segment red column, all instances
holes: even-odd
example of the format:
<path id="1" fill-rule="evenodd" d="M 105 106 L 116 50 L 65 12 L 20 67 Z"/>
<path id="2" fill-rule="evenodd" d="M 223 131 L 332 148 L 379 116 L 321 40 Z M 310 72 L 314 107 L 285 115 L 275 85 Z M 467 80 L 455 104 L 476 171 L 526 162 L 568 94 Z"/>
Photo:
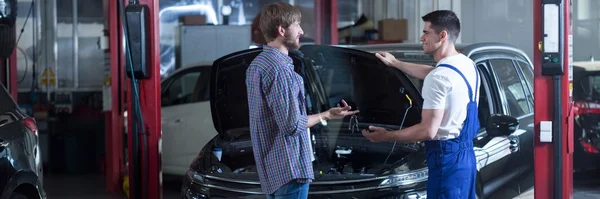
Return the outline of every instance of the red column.
<path id="1" fill-rule="evenodd" d="M 123 50 L 121 39 L 123 35 L 117 1 L 113 0 L 108 0 L 107 12 L 109 45 L 110 61 L 110 69 L 111 79 L 110 83 L 111 91 L 111 111 L 106 113 L 106 124 L 105 147 L 106 153 L 105 157 L 106 169 L 106 186 L 108 191 L 113 193 L 122 191 L 121 176 L 123 169 L 122 165 L 124 165 L 123 154 L 124 150 L 122 137 L 123 133 L 124 122 L 123 111 L 123 79 Z"/>
<path id="2" fill-rule="evenodd" d="M 315 44 L 322 44 L 323 38 L 322 40 L 323 30 L 324 17 L 326 12 L 324 12 L 324 9 L 322 5 L 322 0 L 316 0 L 314 1 L 315 13 Z"/>
<path id="3" fill-rule="evenodd" d="M 159 0 L 140 0 L 139 4 L 149 6 L 148 38 L 150 48 L 148 52 L 150 77 L 151 78 L 139 81 L 139 92 L 141 108 L 147 133 L 148 168 L 134 168 L 129 159 L 130 183 L 133 179 L 131 175 L 135 169 L 141 169 L 141 176 L 148 175 L 147 179 L 142 178 L 142 182 L 141 186 L 144 198 L 153 199 L 162 198 L 161 165 L 161 159 L 159 143 L 161 138 L 161 120 L 160 77 L 160 72 L 159 23 L 158 11 L 159 7 Z M 131 123 L 133 116 L 133 106 L 132 102 L 133 98 L 131 91 L 131 80 L 126 77 L 128 92 L 128 122 Z M 143 158 L 143 147 L 144 145 L 142 137 L 140 137 L 140 151 L 139 156 Z M 132 144 L 132 133 L 128 133 L 128 141 L 130 147 Z M 129 157 L 133 157 L 132 150 L 129 146 Z M 132 132 L 132 125 L 128 125 L 129 132 Z M 140 163 L 143 167 L 145 160 L 142 158 Z M 130 193 L 133 193 L 132 186 L 130 186 Z"/>
<path id="4" fill-rule="evenodd" d="M 331 33 L 330 31 L 331 44 L 333 45 L 337 45 L 338 43 L 338 28 L 337 24 L 338 20 L 338 9 L 337 5 L 338 0 L 330 0 L 330 4 L 329 2 L 330 8 L 330 16 L 331 14 L 330 21 L 330 27 Z"/>
<path id="5" fill-rule="evenodd" d="M 564 36 L 564 57 L 563 61 L 565 69 L 565 74 L 561 77 L 562 105 L 561 109 L 563 122 L 561 131 L 562 143 L 557 143 L 553 142 L 549 143 L 544 143 L 540 142 L 540 121 L 552 121 L 553 117 L 554 90 L 553 83 L 553 77 L 542 76 L 541 72 L 542 62 L 542 53 L 539 46 L 543 40 L 542 35 L 543 26 L 542 25 L 543 18 L 542 13 L 542 0 L 534 0 L 533 4 L 534 6 L 533 18 L 534 24 L 534 58 L 533 56 L 535 78 L 534 79 L 535 111 L 534 115 L 535 125 L 534 174 L 535 198 L 545 199 L 554 198 L 572 198 L 572 163 L 573 141 L 573 119 L 571 111 L 572 103 L 571 104 L 569 84 L 571 80 L 569 76 L 570 67 L 568 66 L 573 62 L 569 58 L 569 54 L 571 53 L 569 35 L 571 35 L 570 26 L 570 0 L 563 0 L 565 12 L 564 18 L 564 27 L 562 31 Z M 554 187 L 554 147 L 558 145 L 562 145 L 562 187 Z M 554 189 L 562 189 L 562 196 L 554 197 Z"/>
<path id="6" fill-rule="evenodd" d="M 315 0 L 314 3 L 316 17 L 315 20 L 315 44 L 338 45 L 338 29 L 337 25 L 338 17 L 338 13 L 337 4 L 338 0 Z M 324 39 L 325 34 L 329 39 L 329 40 Z"/>
<path id="7" fill-rule="evenodd" d="M 563 139 L 562 148 L 563 157 L 562 160 L 562 166 L 563 170 L 562 175 L 563 185 L 562 198 L 572 198 L 573 186 L 573 169 L 574 137 L 574 114 L 573 110 L 574 104 L 572 100 L 572 82 L 573 78 L 572 73 L 573 71 L 572 66 L 573 62 L 572 58 L 573 48 L 572 50 L 573 41 L 572 22 L 571 18 L 572 8 L 572 0 L 563 0 L 564 8 L 564 39 L 565 43 L 564 48 L 564 59 L 563 61 L 566 73 L 562 78 L 563 80 L 562 89 L 564 92 L 562 93 L 563 105 L 561 110 L 566 121 L 562 127 L 562 136 L 566 139 Z"/>
<path id="8" fill-rule="evenodd" d="M 17 57 L 16 48 L 14 48 L 13 52 L 9 59 L 9 85 L 7 86 L 10 92 L 10 93 L 16 102 L 18 103 L 18 98 L 17 100 L 18 92 L 17 72 Z"/>

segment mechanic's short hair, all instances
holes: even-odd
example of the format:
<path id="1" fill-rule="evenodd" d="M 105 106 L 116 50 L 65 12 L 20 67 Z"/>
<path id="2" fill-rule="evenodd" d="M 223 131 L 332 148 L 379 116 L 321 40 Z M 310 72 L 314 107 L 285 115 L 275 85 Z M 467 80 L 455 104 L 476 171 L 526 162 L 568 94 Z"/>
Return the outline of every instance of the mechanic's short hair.
<path id="1" fill-rule="evenodd" d="M 444 30 L 446 30 L 448 34 L 450 42 L 455 42 L 458 37 L 460 33 L 460 21 L 457 16 L 453 11 L 447 10 L 436 10 L 425 15 L 421 18 L 425 22 L 431 22 L 431 28 L 435 30 L 436 34 L 438 34 Z"/>
<path id="2" fill-rule="evenodd" d="M 300 22 L 301 18 L 301 13 L 299 9 L 285 2 L 280 1 L 273 3 L 269 4 L 264 7 L 260 15 L 260 28 L 267 42 L 273 41 L 278 35 L 278 27 L 280 26 L 285 29 L 289 28 L 292 24 L 296 22 Z"/>

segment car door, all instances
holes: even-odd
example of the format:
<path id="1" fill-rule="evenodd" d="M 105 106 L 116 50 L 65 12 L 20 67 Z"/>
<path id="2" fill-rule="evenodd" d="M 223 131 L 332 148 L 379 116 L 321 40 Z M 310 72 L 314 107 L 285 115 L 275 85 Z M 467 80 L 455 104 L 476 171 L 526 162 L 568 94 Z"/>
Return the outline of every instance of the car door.
<path id="1" fill-rule="evenodd" d="M 533 74 L 532 67 L 524 61 L 517 59 L 500 58 L 490 60 L 499 86 L 498 93 L 499 91 L 503 103 L 506 115 L 512 116 L 518 119 L 520 124 L 518 132 L 513 133 L 514 138 L 518 138 L 518 146 L 519 150 L 514 153 L 511 158 L 516 161 L 511 161 L 511 165 L 515 166 L 524 167 L 534 162 L 519 160 L 525 158 L 531 158 L 526 160 L 533 160 L 533 115 L 534 111 L 533 100 L 533 90 L 531 85 L 533 85 Z"/>
<path id="2" fill-rule="evenodd" d="M 212 126 L 208 92 L 208 83 L 210 79 L 210 66 L 207 67 L 195 67 L 175 73 L 171 78 L 163 83 L 163 88 L 161 93 L 162 99 L 162 112 L 161 116 L 163 128 L 162 140 L 163 156 L 162 160 L 164 173 L 170 174 L 183 175 L 191 162 L 196 157 L 202 146 L 217 134 Z"/>
<path id="3" fill-rule="evenodd" d="M 519 161 L 521 163 L 521 167 L 533 167 L 534 151 L 534 134 L 535 136 L 534 127 L 534 100 L 533 89 L 534 91 L 533 83 L 534 79 L 533 70 L 533 66 L 525 60 L 515 59 L 513 61 L 522 79 L 524 79 L 525 84 L 523 84 L 524 87 L 528 105 L 531 107 L 527 113 L 519 118 L 520 122 L 520 129 L 524 130 L 528 133 L 518 134 L 519 138 L 518 151 L 517 155 L 513 157 L 514 161 L 511 162 Z M 522 161 L 527 160 L 529 161 Z"/>
<path id="4" fill-rule="evenodd" d="M 528 156 L 522 155 L 533 149 L 533 142 L 530 138 L 533 133 L 531 127 L 533 116 L 533 101 L 529 82 L 523 74 L 520 66 L 514 59 L 514 57 L 497 55 L 494 57 L 488 57 L 477 63 L 480 65 L 484 65 L 487 72 L 483 76 L 487 79 L 486 82 L 489 86 L 486 94 L 494 99 L 489 100 L 496 106 L 491 113 L 498 113 L 512 116 L 518 119 L 520 124 L 519 129 L 509 136 L 493 137 L 488 137 L 483 128 L 475 141 L 476 145 L 476 154 L 480 171 L 479 176 L 484 185 L 482 190 L 485 195 L 498 189 L 502 185 L 524 172 L 528 162 L 524 158 Z M 480 110 L 483 106 L 480 103 Z"/>
<path id="5" fill-rule="evenodd" d="M 510 141 L 505 137 L 496 137 L 488 136 L 486 132 L 486 124 L 491 114 L 503 113 L 502 104 L 500 100 L 499 93 L 495 92 L 497 85 L 490 69 L 490 65 L 487 59 L 481 59 L 476 61 L 476 64 L 479 71 L 481 84 L 479 92 L 479 98 L 478 113 L 480 124 L 480 129 L 478 134 L 474 141 L 474 147 L 477 163 L 477 167 L 479 171 L 478 175 L 481 185 L 481 189 L 479 190 L 485 194 L 491 190 L 485 186 L 491 184 L 502 175 L 504 169 L 508 164 L 510 152 Z"/>

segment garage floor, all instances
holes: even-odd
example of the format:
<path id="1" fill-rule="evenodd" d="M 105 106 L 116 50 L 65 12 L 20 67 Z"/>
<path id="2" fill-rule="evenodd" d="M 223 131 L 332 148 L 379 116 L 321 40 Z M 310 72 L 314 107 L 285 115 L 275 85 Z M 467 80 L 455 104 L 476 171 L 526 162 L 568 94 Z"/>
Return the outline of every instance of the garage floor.
<path id="1" fill-rule="evenodd" d="M 104 177 L 101 175 L 58 175 L 50 174 L 45 176 L 44 180 L 45 188 L 49 199 L 57 198 L 64 199 L 79 199 L 83 198 L 90 199 L 123 199 L 128 198 L 122 193 L 112 194 L 106 193 Z M 180 199 L 179 195 L 180 183 L 174 182 L 166 182 L 163 189 L 164 195 L 163 199 Z"/>
<path id="2" fill-rule="evenodd" d="M 127 198 L 122 194 L 109 194 L 105 192 L 105 186 L 103 176 L 99 175 L 58 175 L 50 174 L 45 176 L 45 188 L 49 198 L 73 199 L 77 198 L 96 199 L 122 199 Z M 533 176 L 533 172 L 519 180 L 519 183 L 514 183 L 513 186 L 506 187 L 496 193 L 491 199 L 504 199 L 508 198 L 529 199 L 534 199 L 534 189 L 532 188 Z M 600 178 L 596 177 L 590 179 L 588 174 L 580 174 L 575 176 L 575 181 L 573 198 L 578 199 L 591 199 L 596 198 L 600 199 Z M 180 184 L 176 181 L 164 182 L 164 199 L 178 199 Z"/>

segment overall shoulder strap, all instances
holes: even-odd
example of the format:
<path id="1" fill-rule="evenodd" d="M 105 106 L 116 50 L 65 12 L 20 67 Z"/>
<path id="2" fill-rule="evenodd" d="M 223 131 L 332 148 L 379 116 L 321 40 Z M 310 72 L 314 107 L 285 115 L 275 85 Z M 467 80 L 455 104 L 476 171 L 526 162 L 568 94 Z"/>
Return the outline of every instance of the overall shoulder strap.
<path id="1" fill-rule="evenodd" d="M 458 69 L 451 65 L 447 64 L 441 64 L 437 66 L 440 67 L 444 67 L 449 68 L 453 70 L 458 73 L 462 77 L 468 88 L 469 96 L 470 97 L 472 102 L 476 101 L 475 97 L 477 96 L 475 95 L 474 95 L 472 90 L 473 90 L 466 78 Z M 476 81 L 476 85 L 475 89 L 476 89 L 480 86 L 478 84 L 479 82 L 478 71 L 476 67 L 475 66 Z"/>

